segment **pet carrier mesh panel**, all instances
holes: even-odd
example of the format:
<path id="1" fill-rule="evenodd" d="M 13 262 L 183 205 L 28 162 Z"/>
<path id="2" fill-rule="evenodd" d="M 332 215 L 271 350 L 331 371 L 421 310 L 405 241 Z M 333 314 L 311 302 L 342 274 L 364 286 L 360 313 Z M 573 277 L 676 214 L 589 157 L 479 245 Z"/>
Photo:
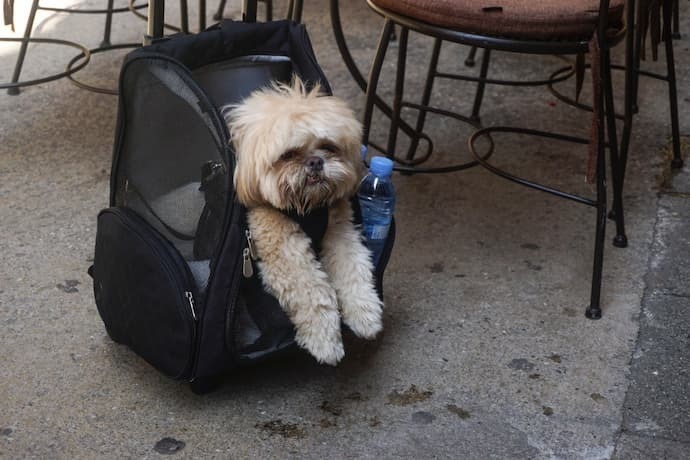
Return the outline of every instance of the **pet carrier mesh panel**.
<path id="1" fill-rule="evenodd" d="M 331 90 L 316 61 L 304 26 L 290 22 L 246 23 L 226 21 L 199 34 L 173 37 L 128 54 L 120 75 L 120 101 L 111 175 L 110 207 L 99 214 L 93 273 L 96 304 L 110 336 L 117 342 L 124 343 L 166 375 L 192 380 L 195 391 L 205 391 L 214 379 L 240 365 L 269 356 L 294 345 L 294 328 L 274 297 L 266 292 L 258 276 L 242 278 L 242 253 L 247 246 L 245 210 L 236 202 L 232 185 L 234 162 L 226 126 L 219 108 L 238 102 L 255 90 L 276 80 L 289 81 L 294 72 L 309 86 L 318 83 L 327 94 Z M 376 271 L 378 290 L 394 239 L 392 230 L 389 246 Z"/>
<path id="2" fill-rule="evenodd" d="M 226 168 L 223 141 L 208 113 L 201 110 L 205 105 L 198 94 L 191 90 L 177 68 L 166 61 L 145 59 L 132 63 L 123 81 L 126 101 L 125 114 L 129 124 L 138 128 L 125 130 L 118 164 L 115 206 L 133 209 L 175 246 L 185 260 L 189 262 L 200 290 L 204 290 L 208 281 L 210 252 L 217 246 L 223 220 L 221 215 L 211 223 L 216 227 L 200 230 L 200 221 L 207 202 L 205 194 L 219 193 L 218 203 L 226 202 L 227 174 L 214 173 L 214 168 Z M 223 214 L 223 206 L 219 206 L 218 211 Z"/>

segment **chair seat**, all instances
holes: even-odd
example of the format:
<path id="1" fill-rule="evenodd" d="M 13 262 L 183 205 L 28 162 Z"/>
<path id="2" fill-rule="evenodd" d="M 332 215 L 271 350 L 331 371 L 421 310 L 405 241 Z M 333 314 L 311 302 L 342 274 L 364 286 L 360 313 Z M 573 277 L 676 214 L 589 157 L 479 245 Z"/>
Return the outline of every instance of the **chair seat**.
<path id="1" fill-rule="evenodd" d="M 373 4 L 381 8 L 418 21 L 463 32 L 486 36 L 533 40 L 589 40 L 597 27 L 600 0 L 368 0 Z M 609 23 L 613 26 L 619 26 L 622 21 L 625 0 L 610 0 Z"/>

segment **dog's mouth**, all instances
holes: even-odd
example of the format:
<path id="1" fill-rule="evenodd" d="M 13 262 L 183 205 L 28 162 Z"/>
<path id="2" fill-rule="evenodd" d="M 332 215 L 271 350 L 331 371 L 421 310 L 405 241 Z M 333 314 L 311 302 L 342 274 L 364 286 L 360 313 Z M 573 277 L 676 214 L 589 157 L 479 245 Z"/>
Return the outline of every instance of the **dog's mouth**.
<path id="1" fill-rule="evenodd" d="M 318 173 L 308 173 L 306 177 L 306 184 L 309 185 L 315 185 L 320 183 L 324 181 L 322 174 Z"/>

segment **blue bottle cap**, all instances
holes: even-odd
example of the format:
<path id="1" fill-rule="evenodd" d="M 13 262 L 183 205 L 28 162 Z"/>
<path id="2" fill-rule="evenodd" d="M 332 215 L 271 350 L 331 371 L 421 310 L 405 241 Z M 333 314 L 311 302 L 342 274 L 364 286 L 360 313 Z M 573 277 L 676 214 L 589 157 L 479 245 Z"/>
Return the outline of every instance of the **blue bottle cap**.
<path id="1" fill-rule="evenodd" d="M 388 158 L 381 156 L 375 156 L 371 159 L 370 166 L 370 171 L 377 176 L 384 177 L 391 176 L 394 164 L 393 161 Z"/>

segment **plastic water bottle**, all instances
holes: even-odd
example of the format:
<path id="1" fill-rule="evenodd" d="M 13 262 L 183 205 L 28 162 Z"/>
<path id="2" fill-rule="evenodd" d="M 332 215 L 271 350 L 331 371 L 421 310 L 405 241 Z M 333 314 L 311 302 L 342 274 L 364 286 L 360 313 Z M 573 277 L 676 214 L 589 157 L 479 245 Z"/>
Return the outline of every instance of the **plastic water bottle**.
<path id="1" fill-rule="evenodd" d="M 362 181 L 357 192 L 361 209 L 363 230 L 367 245 L 372 254 L 372 261 L 376 267 L 383 251 L 393 215 L 395 203 L 395 193 L 391 178 L 393 163 L 390 159 L 379 156 L 371 158 L 369 174 Z"/>

